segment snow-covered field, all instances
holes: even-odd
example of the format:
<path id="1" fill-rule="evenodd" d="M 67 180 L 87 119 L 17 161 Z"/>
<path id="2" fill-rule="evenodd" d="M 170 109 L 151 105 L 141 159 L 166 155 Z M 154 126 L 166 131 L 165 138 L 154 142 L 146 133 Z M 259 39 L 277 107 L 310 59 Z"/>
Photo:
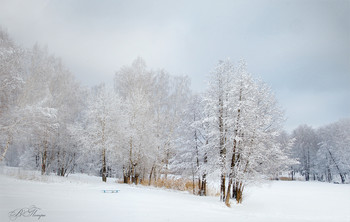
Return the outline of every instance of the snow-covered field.
<path id="1" fill-rule="evenodd" d="M 282 181 L 276 181 L 257 187 L 247 187 L 244 203 L 240 205 L 233 204 L 232 208 L 228 208 L 215 197 L 200 197 L 182 192 L 159 189 L 151 187 L 134 186 L 119 184 L 110 178 L 107 184 L 100 182 L 101 178 L 84 175 L 70 175 L 67 179 L 55 176 L 47 176 L 41 177 L 34 173 L 12 173 L 13 175 L 0 170 L 0 222 L 11 221 L 42 221 L 58 222 L 65 221 L 114 221 L 118 222 L 137 221 L 145 222 L 170 221 L 270 221 L 350 221 L 350 185 L 331 184 L 318 182 Z M 37 208 L 32 208 L 32 213 L 23 211 L 17 216 L 9 217 L 10 212 L 14 213 L 23 208 L 29 208 L 32 206 Z M 102 189 L 120 189 L 120 193 L 103 193 Z M 46 215 L 39 219 L 36 215 Z"/>

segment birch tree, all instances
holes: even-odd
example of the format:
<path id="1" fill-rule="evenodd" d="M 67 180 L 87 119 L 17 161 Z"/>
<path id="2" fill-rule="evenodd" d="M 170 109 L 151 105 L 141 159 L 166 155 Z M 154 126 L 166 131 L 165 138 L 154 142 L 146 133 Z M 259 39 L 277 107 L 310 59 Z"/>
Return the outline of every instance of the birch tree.
<path id="1" fill-rule="evenodd" d="M 0 163 L 4 160 L 11 143 L 12 143 L 14 134 L 16 133 L 19 126 L 18 105 L 18 98 L 22 91 L 24 82 L 24 68 L 23 63 L 25 55 L 25 51 L 18 47 L 11 39 L 5 31 L 0 28 Z"/>
<path id="2" fill-rule="evenodd" d="M 229 116 L 229 100 L 231 83 L 234 71 L 234 68 L 232 64 L 229 60 L 220 61 L 211 74 L 209 82 L 209 87 L 206 93 L 205 102 L 206 105 L 205 112 L 208 116 L 205 120 L 210 128 L 209 141 L 208 146 L 212 148 L 209 154 L 214 165 L 218 165 L 220 169 L 220 198 L 223 202 L 225 199 L 226 176 L 227 170 L 226 166 L 227 156 L 227 146 L 229 142 L 230 127 Z"/>
<path id="3" fill-rule="evenodd" d="M 304 176 L 306 181 L 310 181 L 310 176 L 313 176 L 314 181 L 316 178 L 316 154 L 319 148 L 319 142 L 318 137 L 314 129 L 309 126 L 305 125 L 301 125 L 291 133 L 295 141 L 292 150 L 294 157 L 298 159 L 300 163 L 294 166 L 295 170 L 299 172 Z"/>
<path id="4" fill-rule="evenodd" d="M 81 139 L 83 147 L 83 157 L 92 155 L 97 156 L 99 160 L 96 164 L 101 173 L 103 183 L 107 181 L 108 154 L 112 154 L 118 151 L 119 147 L 118 144 L 122 127 L 123 119 L 120 113 L 121 108 L 120 107 L 121 104 L 117 96 L 111 90 L 107 90 L 103 83 L 91 90 L 91 93 L 89 98 L 88 107 L 85 114 L 85 123 L 82 132 Z"/>
<path id="5" fill-rule="evenodd" d="M 176 172 L 181 172 L 184 177 L 192 176 L 193 186 L 193 194 L 200 195 L 206 195 L 206 175 L 205 166 L 207 157 L 206 156 L 205 146 L 207 141 L 206 136 L 203 120 L 205 116 L 203 112 L 204 106 L 203 107 L 202 97 L 199 95 L 195 95 L 191 98 L 190 102 L 184 112 L 184 116 L 179 123 L 179 129 L 181 132 L 178 137 L 176 153 L 172 162 L 173 168 Z M 198 190 L 195 189 L 195 184 L 197 184 Z"/>
<path id="6" fill-rule="evenodd" d="M 345 183 L 347 175 L 349 175 L 350 171 L 350 119 L 343 119 L 336 122 L 320 128 L 318 131 L 318 133 L 320 140 L 320 147 L 317 153 L 317 164 L 316 166 L 321 180 L 325 180 L 329 182 L 333 181 L 333 178 L 338 174 L 341 183 Z"/>
<path id="7" fill-rule="evenodd" d="M 235 69 L 233 64 L 230 60 L 220 61 L 212 74 L 212 78 L 206 99 L 207 104 L 206 107 L 208 115 L 205 121 L 209 123 L 209 134 L 208 153 L 210 158 L 214 159 L 214 163 L 218 163 L 221 176 L 220 182 L 221 186 L 221 192 L 220 199 L 229 206 L 231 197 L 235 198 L 238 203 L 242 203 L 242 196 L 244 188 L 247 184 L 258 179 L 262 176 L 267 175 L 278 170 L 289 161 L 287 156 L 283 152 L 277 139 L 277 137 L 282 130 L 283 114 L 280 110 L 275 98 L 268 86 L 262 82 L 253 78 L 247 71 L 245 63 L 241 61 Z M 215 155 L 214 150 L 218 150 L 219 155 Z"/>
<path id="8" fill-rule="evenodd" d="M 124 66 L 116 73 L 115 80 L 115 89 L 118 95 L 120 95 L 126 108 L 123 110 L 126 116 L 126 143 L 124 143 L 125 159 L 123 168 L 124 182 L 127 183 L 138 183 L 140 174 L 144 171 L 149 171 L 149 169 L 145 170 L 152 164 L 148 157 L 152 156 L 151 152 L 150 147 L 154 147 L 153 143 L 154 135 L 154 129 L 153 125 L 154 118 L 152 110 L 151 98 L 152 90 L 153 73 L 147 70 L 145 62 L 141 58 L 137 58 L 131 66 Z"/>

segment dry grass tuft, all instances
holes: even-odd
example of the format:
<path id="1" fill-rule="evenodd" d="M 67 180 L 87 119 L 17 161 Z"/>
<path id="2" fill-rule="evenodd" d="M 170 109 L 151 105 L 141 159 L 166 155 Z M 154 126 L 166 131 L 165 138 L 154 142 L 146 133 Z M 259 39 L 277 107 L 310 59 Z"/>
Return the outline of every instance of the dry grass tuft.
<path id="1" fill-rule="evenodd" d="M 155 187 L 168 189 L 182 191 L 186 191 L 190 193 L 198 194 L 199 190 L 198 181 L 194 181 L 196 182 L 194 184 L 193 181 L 189 179 L 177 178 L 169 177 L 167 178 L 160 178 L 156 180 L 152 180 L 150 185 Z M 216 191 L 207 188 L 207 195 L 210 196 L 216 196 L 220 195 L 220 193 Z M 140 184 L 144 186 L 149 186 L 149 180 L 140 180 L 139 183 Z M 123 181 L 119 179 L 118 183 L 123 183 Z"/>
<path id="2" fill-rule="evenodd" d="M 195 193 L 198 193 L 199 189 L 198 184 L 198 182 L 193 184 L 193 181 L 191 180 L 181 178 L 175 179 L 177 178 L 170 178 L 164 179 L 166 178 L 161 178 L 154 181 L 153 179 L 151 182 L 151 186 L 155 186 L 156 187 L 169 189 L 183 191 L 187 191 L 191 193 L 193 193 L 193 188 Z M 140 183 L 140 184 L 145 186 L 149 186 L 149 180 L 142 180 Z"/>
<path id="3" fill-rule="evenodd" d="M 288 177 L 279 177 L 279 180 L 286 181 L 292 181 L 292 179 Z"/>

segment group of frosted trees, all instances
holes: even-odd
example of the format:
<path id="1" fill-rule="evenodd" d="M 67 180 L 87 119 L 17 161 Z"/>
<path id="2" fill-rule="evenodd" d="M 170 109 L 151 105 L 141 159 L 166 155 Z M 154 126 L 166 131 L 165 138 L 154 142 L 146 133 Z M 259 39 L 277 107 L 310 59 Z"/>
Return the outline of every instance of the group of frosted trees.
<path id="1" fill-rule="evenodd" d="M 229 60 L 219 62 L 211 74 L 208 90 L 199 98 L 194 96 L 187 109 L 187 117 L 182 124 L 185 134 L 182 138 L 178 154 L 180 156 L 178 162 L 190 172 L 197 175 L 200 190 L 199 194 L 205 194 L 206 181 L 208 174 L 218 175 L 220 182 L 220 199 L 228 205 L 230 204 L 230 198 L 235 198 L 239 204 L 242 200 L 242 195 L 244 188 L 247 184 L 260 179 L 264 176 L 271 176 L 293 162 L 288 159 L 287 152 L 282 151 L 282 143 L 279 142 L 278 137 L 282 128 L 283 117 L 274 96 L 268 86 L 262 82 L 254 78 L 247 72 L 245 63 L 241 62 L 235 65 Z M 284 151 L 288 151 L 288 145 Z"/>
<path id="2" fill-rule="evenodd" d="M 141 180 L 156 180 L 162 176 L 167 177 L 171 172 L 171 159 L 176 152 L 176 142 L 179 137 L 178 124 L 183 117 L 183 111 L 191 95 L 189 88 L 190 83 L 188 77 L 174 77 L 162 70 L 155 71 L 147 69 L 144 61 L 140 58 L 136 59 L 131 66 L 122 67 L 115 75 L 115 89 L 109 89 L 103 84 L 88 89 L 80 86 L 58 58 L 48 54 L 47 50 L 36 45 L 31 49 L 24 49 L 16 45 L 4 30 L 0 30 L 0 78 L 1 82 L 0 93 L 0 163 L 15 166 L 20 166 L 40 170 L 42 174 L 53 173 L 63 176 L 73 172 L 89 173 L 102 176 L 102 180 L 106 181 L 108 176 L 118 176 L 123 177 L 126 183 L 137 183 Z"/>
<path id="3" fill-rule="evenodd" d="M 240 204 L 245 185 L 262 179 L 274 177 L 280 171 L 289 170 L 291 166 L 296 170 L 327 179 L 337 172 L 345 177 L 346 173 L 346 157 L 337 150 L 350 154 L 343 145 L 349 143 L 348 134 L 340 134 L 350 128 L 343 122 L 319 130 L 318 135 L 322 135 L 322 141 L 308 141 L 311 145 L 306 148 L 297 136 L 310 135 L 296 130 L 293 134 L 294 140 L 282 132 L 283 116 L 273 94 L 268 86 L 248 73 L 244 62 L 234 63 L 229 60 L 220 61 L 211 72 L 207 89 L 203 94 L 193 94 L 190 89 L 190 82 L 187 76 L 172 76 L 163 70 L 152 70 L 147 67 L 144 60 L 137 58 L 131 65 L 122 67 L 115 73 L 114 88 L 109 88 L 102 84 L 89 88 L 85 88 L 78 84 L 59 59 L 48 54 L 47 50 L 36 45 L 31 49 L 24 49 L 16 45 L 4 31 L 0 30 L 0 163 L 12 166 L 21 166 L 38 170 L 43 174 L 54 173 L 63 176 L 76 172 L 100 175 L 105 182 L 108 177 L 119 177 L 126 183 L 138 183 L 142 181 L 151 184 L 159 179 L 181 177 L 192 180 L 195 185 L 193 192 L 199 195 L 207 195 L 207 180 L 217 180 L 220 184 L 220 199 L 229 205 L 232 197 Z M 314 173 L 314 169 L 316 158 L 318 162 L 318 172 Z M 289 159 L 290 155 L 299 162 Z"/>
<path id="4" fill-rule="evenodd" d="M 1 138 L 0 149 L 1 154 L 0 161 L 5 162 L 11 165 L 20 165 L 29 166 L 41 170 L 42 175 L 55 169 L 56 174 L 65 175 L 71 170 L 71 165 L 74 161 L 74 140 L 68 130 L 70 123 L 74 121 L 79 115 L 81 109 L 79 84 L 78 86 L 73 77 L 66 68 L 62 65 L 61 61 L 53 56 L 48 55 L 47 50 L 43 49 L 36 45 L 30 51 L 17 46 L 9 37 L 6 32 L 0 30 L 0 136 Z"/>
<path id="5" fill-rule="evenodd" d="M 292 178 L 297 172 L 304 176 L 306 181 L 313 180 L 332 182 L 338 182 L 345 183 L 348 179 L 350 172 L 350 119 L 343 119 L 336 122 L 324 126 L 317 129 L 314 129 L 306 125 L 302 125 L 295 129 L 290 136 L 294 141 L 292 152 L 293 157 L 299 160 L 299 163 L 292 166 L 291 171 Z"/>
<path id="6" fill-rule="evenodd" d="M 178 136 L 177 123 L 182 119 L 183 109 L 190 94 L 188 77 L 173 77 L 161 70 L 157 71 L 148 70 L 143 60 L 139 58 L 130 66 L 123 67 L 115 74 L 115 90 L 107 89 L 103 84 L 93 88 L 89 93 L 87 105 L 82 114 L 82 118 L 71 127 L 71 131 L 75 138 L 78 138 L 77 145 L 82 148 L 81 153 L 81 166 L 83 171 L 101 173 L 103 181 L 106 181 L 107 175 L 115 172 L 118 176 L 122 176 L 125 183 L 138 183 L 149 179 L 149 183 L 162 175 L 166 178 L 170 171 L 171 158 L 175 152 L 175 142 Z"/>

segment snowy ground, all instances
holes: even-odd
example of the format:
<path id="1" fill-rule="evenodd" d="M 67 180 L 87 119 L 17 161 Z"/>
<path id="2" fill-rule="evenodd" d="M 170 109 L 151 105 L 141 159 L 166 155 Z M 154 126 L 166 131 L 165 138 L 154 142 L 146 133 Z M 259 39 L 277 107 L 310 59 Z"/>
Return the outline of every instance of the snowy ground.
<path id="1" fill-rule="evenodd" d="M 172 191 L 148 187 L 119 184 L 110 179 L 107 184 L 100 182 L 100 178 L 83 175 L 71 175 L 67 178 L 52 176 L 41 177 L 34 173 L 30 175 L 21 173 L 10 175 L 0 170 L 0 221 L 10 221 L 9 212 L 32 206 L 39 208 L 34 215 L 45 215 L 39 221 L 59 222 L 64 221 L 114 221 L 119 222 L 136 221 L 149 222 L 164 221 L 250 221 L 350 221 L 350 185 L 331 184 L 318 182 L 282 181 L 277 181 L 257 187 L 251 187 L 247 189 L 243 205 L 234 205 L 229 209 L 215 197 L 199 197 L 183 192 Z M 39 217 L 23 213 L 16 218 L 12 217 L 16 221 L 37 221 Z M 102 189 L 120 189 L 120 193 L 103 193 Z M 26 179 L 18 179 L 19 176 Z"/>

